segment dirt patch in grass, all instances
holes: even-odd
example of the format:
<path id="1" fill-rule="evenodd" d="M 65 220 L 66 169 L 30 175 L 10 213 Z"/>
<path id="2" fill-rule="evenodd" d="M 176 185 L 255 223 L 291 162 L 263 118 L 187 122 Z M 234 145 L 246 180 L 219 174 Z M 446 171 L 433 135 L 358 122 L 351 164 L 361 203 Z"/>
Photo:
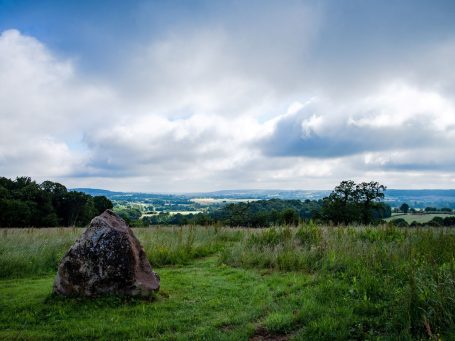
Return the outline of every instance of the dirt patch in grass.
<path id="1" fill-rule="evenodd" d="M 262 326 L 258 326 L 255 331 L 253 335 L 248 339 L 251 341 L 273 340 L 280 341 L 285 341 L 290 340 L 290 336 L 288 335 L 275 334 L 271 333 L 266 328 Z"/>

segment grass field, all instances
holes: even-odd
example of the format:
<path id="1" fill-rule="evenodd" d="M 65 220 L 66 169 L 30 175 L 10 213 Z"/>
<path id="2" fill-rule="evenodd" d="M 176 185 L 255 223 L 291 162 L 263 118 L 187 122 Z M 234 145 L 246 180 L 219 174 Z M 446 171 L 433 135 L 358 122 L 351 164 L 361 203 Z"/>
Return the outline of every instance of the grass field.
<path id="1" fill-rule="evenodd" d="M 389 221 L 395 219 L 402 218 L 409 224 L 415 221 L 418 223 L 426 223 L 433 219 L 434 217 L 438 217 L 445 218 L 451 216 L 455 216 L 454 214 L 440 213 L 418 214 L 409 213 L 407 214 L 403 214 L 399 213 L 401 214 L 393 214 L 392 217 L 391 217 L 384 220 Z"/>
<path id="2" fill-rule="evenodd" d="M 154 339 L 177 340 L 197 339 L 204 340 L 319 339 L 402 339 L 455 338 L 455 234 L 451 230 L 435 229 L 402 229 L 387 227 L 325 228 L 309 225 L 298 228 L 278 228 L 263 230 L 249 230 L 199 227 L 135 229 L 135 233 L 142 242 L 152 264 L 161 277 L 161 290 L 154 301 L 113 297 L 90 299 L 68 299 L 51 296 L 51 289 L 58 262 L 66 250 L 81 233 L 83 229 L 1 229 L 0 250 L 0 339 Z"/>

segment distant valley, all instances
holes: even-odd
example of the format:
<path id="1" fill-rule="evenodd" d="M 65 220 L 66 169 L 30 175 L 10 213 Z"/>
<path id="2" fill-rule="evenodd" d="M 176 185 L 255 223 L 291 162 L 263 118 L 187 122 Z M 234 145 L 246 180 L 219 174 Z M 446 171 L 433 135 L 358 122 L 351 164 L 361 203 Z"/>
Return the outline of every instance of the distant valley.
<path id="1" fill-rule="evenodd" d="M 319 200 L 330 194 L 330 190 L 252 190 L 248 189 L 242 190 L 224 190 L 209 192 L 175 193 L 153 193 L 131 192 L 118 192 L 101 189 L 85 188 L 74 188 L 74 190 L 80 191 L 94 196 L 103 195 L 107 197 L 116 204 L 129 203 L 136 203 L 142 205 L 153 205 L 156 211 L 197 211 L 203 209 L 208 206 L 219 205 L 231 202 L 237 202 L 251 200 L 264 200 L 277 198 L 278 199 L 290 200 L 294 199 L 301 200 Z M 455 208 L 455 189 L 449 189 L 445 190 L 437 189 L 421 189 L 415 190 L 393 189 L 388 189 L 385 193 L 385 202 L 392 207 L 398 207 L 403 203 L 407 203 L 410 207 L 417 208 L 433 207 L 438 208 L 448 207 L 449 208 Z"/>

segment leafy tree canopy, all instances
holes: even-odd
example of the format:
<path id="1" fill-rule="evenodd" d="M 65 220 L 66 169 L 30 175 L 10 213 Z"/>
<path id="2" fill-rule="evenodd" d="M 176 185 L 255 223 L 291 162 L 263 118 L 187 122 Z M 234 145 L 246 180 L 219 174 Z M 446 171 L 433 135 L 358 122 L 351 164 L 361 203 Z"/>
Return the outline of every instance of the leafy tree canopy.
<path id="1" fill-rule="evenodd" d="M 68 191 L 66 187 L 62 184 L 50 181 L 45 181 L 41 184 L 38 184 L 29 177 L 18 177 L 14 180 L 9 179 L 4 177 L 0 177 L 0 227 L 23 227 L 82 226 L 86 225 L 92 218 L 108 208 L 112 208 L 112 202 L 105 197 L 93 197 L 84 193 L 75 191 Z"/>
<path id="2" fill-rule="evenodd" d="M 381 202 L 384 198 L 384 192 L 387 187 L 374 181 L 357 184 L 351 180 L 347 180 L 340 183 L 332 192 L 329 196 L 323 199 L 323 204 L 321 212 L 321 219 L 327 222 L 331 222 L 335 224 L 344 224 L 357 223 L 370 224 L 383 218 L 389 217 L 391 213 L 390 207 Z"/>

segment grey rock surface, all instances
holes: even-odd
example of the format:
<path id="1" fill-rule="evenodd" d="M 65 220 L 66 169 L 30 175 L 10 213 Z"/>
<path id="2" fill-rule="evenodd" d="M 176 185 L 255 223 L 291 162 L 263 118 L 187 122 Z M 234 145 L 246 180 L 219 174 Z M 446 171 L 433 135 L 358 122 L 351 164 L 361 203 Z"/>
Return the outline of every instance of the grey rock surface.
<path id="1" fill-rule="evenodd" d="M 84 233 L 69 250 L 63 258 L 59 266 L 53 289 L 54 293 L 66 296 L 96 296 L 104 294 L 114 294 L 132 296 L 141 296 L 146 297 L 159 290 L 160 284 L 159 276 L 153 270 L 140 243 L 124 220 L 111 210 L 107 210 L 100 215 L 94 218 Z"/>

